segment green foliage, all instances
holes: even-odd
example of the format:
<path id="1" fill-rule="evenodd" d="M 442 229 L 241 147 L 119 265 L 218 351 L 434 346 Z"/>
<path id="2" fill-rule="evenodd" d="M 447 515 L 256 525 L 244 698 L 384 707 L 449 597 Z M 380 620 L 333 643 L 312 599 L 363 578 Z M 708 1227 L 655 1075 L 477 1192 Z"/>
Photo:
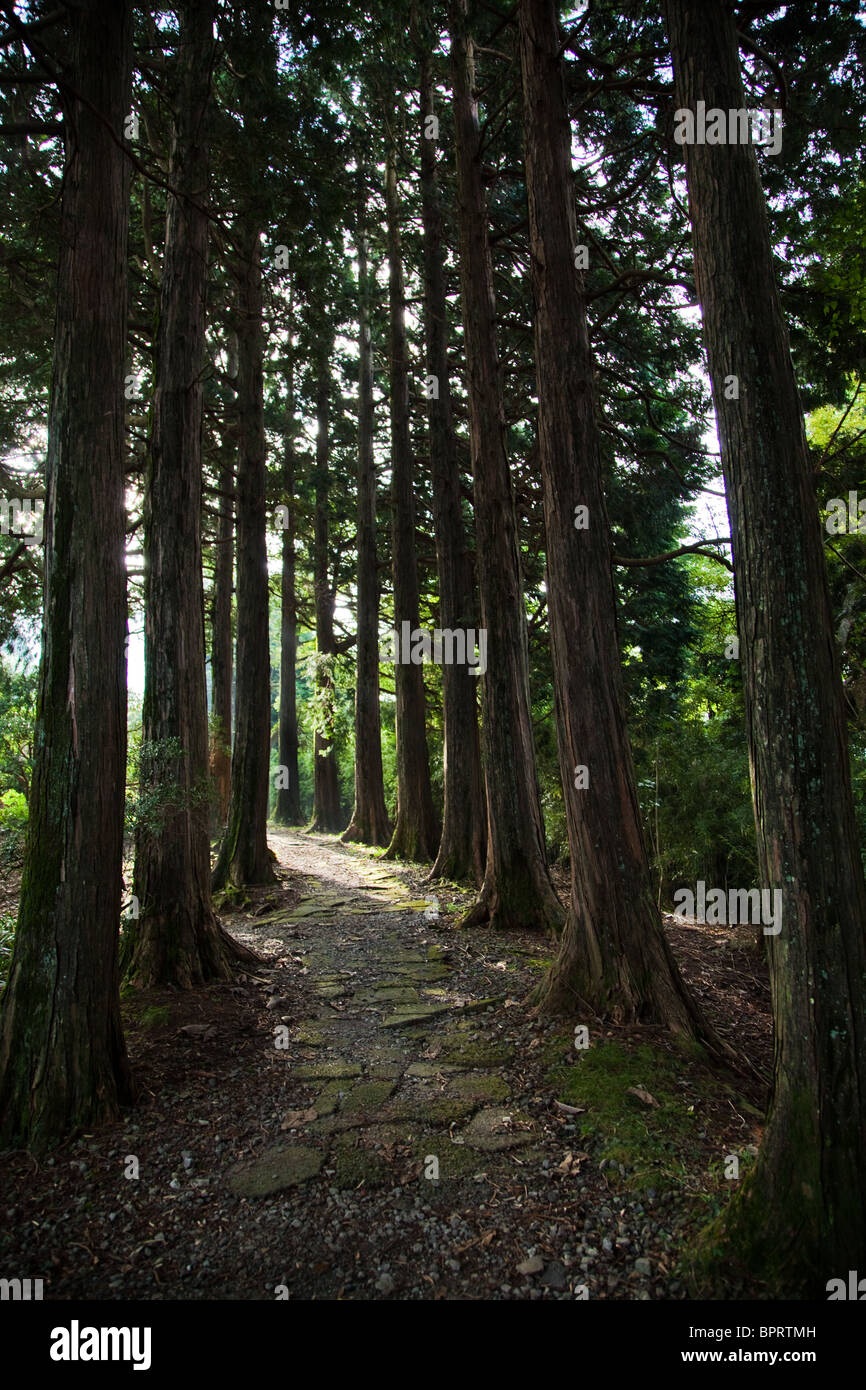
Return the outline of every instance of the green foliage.
<path id="1" fill-rule="evenodd" d="M 32 745 L 38 678 L 37 674 L 12 666 L 8 661 L 0 660 L 0 869 L 6 870 L 21 863 L 28 816 L 28 798 L 32 773 Z"/>
<path id="2" fill-rule="evenodd" d="M 10 966 L 16 926 L 16 914 L 11 912 L 0 912 L 0 992 L 4 988 L 7 980 Z"/>
<path id="3" fill-rule="evenodd" d="M 185 754 L 181 741 L 175 737 L 159 740 L 138 742 L 138 794 L 127 798 L 127 826 L 132 833 L 139 829 L 152 836 L 158 836 L 171 818 L 186 807 L 197 808 L 209 805 L 211 794 L 210 778 L 206 776 L 188 792 L 184 788 L 181 770 Z"/>

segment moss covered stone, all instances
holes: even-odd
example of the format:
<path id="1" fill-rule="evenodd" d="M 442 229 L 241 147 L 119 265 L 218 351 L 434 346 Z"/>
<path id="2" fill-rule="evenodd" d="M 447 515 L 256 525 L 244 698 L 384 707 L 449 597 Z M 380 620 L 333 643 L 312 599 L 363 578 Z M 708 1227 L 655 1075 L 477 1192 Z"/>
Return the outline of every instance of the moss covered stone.
<path id="1" fill-rule="evenodd" d="M 392 1180 L 390 1170 L 386 1162 L 379 1154 L 350 1143 L 337 1145 L 334 1161 L 335 1174 L 332 1180 L 334 1186 L 340 1189 L 353 1189 L 363 1185 L 369 1187 L 381 1187 L 389 1184 Z"/>
<path id="2" fill-rule="evenodd" d="M 320 1028 L 309 1022 L 304 1022 L 296 1028 L 293 1035 L 295 1041 L 307 1047 L 322 1047 L 328 1045 L 329 1039 L 326 1033 Z"/>
<path id="3" fill-rule="evenodd" d="M 321 998 L 328 999 L 332 999 L 344 996 L 347 992 L 347 987 L 343 984 L 327 982 L 318 982 L 315 986 L 317 995 Z"/>
<path id="4" fill-rule="evenodd" d="M 405 977 L 419 983 L 432 983 L 447 978 L 451 972 L 448 968 L 436 962 L 431 963 L 407 964 L 396 963 L 389 964 L 388 969 L 393 974 Z"/>
<path id="5" fill-rule="evenodd" d="M 398 1062 L 380 1062 L 372 1064 L 368 1067 L 367 1074 L 372 1080 L 396 1080 L 401 1076 L 403 1069 L 403 1065 Z"/>
<path id="6" fill-rule="evenodd" d="M 432 1078 L 457 1072 L 458 1068 L 452 1065 L 425 1062 L 411 1064 L 407 1069 L 407 1075 L 416 1078 Z"/>
<path id="7" fill-rule="evenodd" d="M 304 1183 L 319 1173 L 324 1163 L 324 1155 L 316 1149 L 300 1146 L 269 1149 L 257 1161 L 237 1167 L 229 1174 L 229 1187 L 238 1195 L 250 1197 L 265 1196 Z"/>
<path id="8" fill-rule="evenodd" d="M 379 1027 L 393 1029 L 406 1027 L 419 1023 L 423 1023 L 450 1012 L 452 1006 L 447 1004 L 424 1004 L 398 1006 L 395 1012 L 381 1022 Z"/>
<path id="9" fill-rule="evenodd" d="M 347 1115 L 370 1114 L 375 1115 L 390 1097 L 394 1089 L 393 1082 L 388 1080 L 376 1080 L 355 1084 L 342 1101 L 341 1112 Z"/>
<path id="10" fill-rule="evenodd" d="M 399 1100 L 389 1113 L 394 1119 L 409 1119 L 427 1126 L 440 1126 L 458 1123 L 470 1115 L 476 1107 L 472 1102 L 464 1099 L 439 1096 L 428 1099 L 421 1096 Z"/>
<path id="11" fill-rule="evenodd" d="M 402 1004 L 418 1002 L 418 990 L 408 985 L 385 985 L 359 991 L 354 995 L 356 1002 L 378 1004 Z"/>
<path id="12" fill-rule="evenodd" d="M 510 1092 L 508 1084 L 502 1076 L 495 1074 L 474 1074 L 458 1075 L 450 1083 L 448 1088 L 449 1094 L 469 1100 L 500 1102 L 506 1100 Z"/>
<path id="13" fill-rule="evenodd" d="M 359 1077 L 361 1073 L 361 1066 L 341 1059 L 332 1059 L 302 1065 L 294 1068 L 294 1075 L 302 1080 L 320 1080 L 351 1078 Z"/>
<path id="14" fill-rule="evenodd" d="M 328 1083 L 314 1100 L 313 1105 L 319 1117 L 331 1115 L 337 1108 L 341 1099 L 346 1094 L 346 1083 L 338 1080 Z"/>
<path id="15" fill-rule="evenodd" d="M 536 1135 L 536 1127 L 529 1117 L 519 1112 L 506 1111 L 502 1106 L 482 1110 L 472 1118 L 463 1135 L 466 1145 L 474 1149 L 491 1152 L 524 1147 L 532 1143 Z"/>
<path id="16" fill-rule="evenodd" d="M 438 1163 L 439 1181 L 471 1178 L 484 1169 L 484 1161 L 477 1152 L 463 1145 L 454 1144 L 449 1139 L 446 1144 L 434 1145 L 429 1138 L 415 1147 L 415 1158 L 425 1166 L 430 1157 L 436 1158 Z M 431 1186 L 435 1186 L 436 1179 L 427 1179 Z"/>

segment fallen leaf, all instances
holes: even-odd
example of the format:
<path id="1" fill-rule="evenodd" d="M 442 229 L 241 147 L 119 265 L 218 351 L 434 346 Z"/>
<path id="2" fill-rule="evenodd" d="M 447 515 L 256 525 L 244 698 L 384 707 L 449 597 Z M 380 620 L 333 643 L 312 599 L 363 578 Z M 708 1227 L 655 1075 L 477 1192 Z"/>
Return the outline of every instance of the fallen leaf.
<path id="1" fill-rule="evenodd" d="M 311 1122 L 318 1117 L 316 1109 L 313 1107 L 303 1110 L 289 1111 L 280 1126 L 280 1129 L 284 1131 L 298 1126 L 299 1124 Z"/>
<path id="2" fill-rule="evenodd" d="M 660 1104 L 649 1092 L 640 1087 L 628 1087 L 626 1094 L 632 1096 L 642 1104 L 648 1108 L 659 1108 Z"/>

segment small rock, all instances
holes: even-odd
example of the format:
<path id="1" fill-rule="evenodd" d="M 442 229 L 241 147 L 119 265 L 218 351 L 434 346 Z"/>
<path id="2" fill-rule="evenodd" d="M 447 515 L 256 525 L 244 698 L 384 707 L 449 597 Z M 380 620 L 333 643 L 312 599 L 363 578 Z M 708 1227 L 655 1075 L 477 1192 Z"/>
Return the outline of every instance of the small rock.
<path id="1" fill-rule="evenodd" d="M 538 1256 L 533 1256 L 522 1262 L 517 1266 L 517 1272 L 522 1275 L 531 1275 L 541 1272 L 544 1268 L 544 1261 Z"/>
<path id="2" fill-rule="evenodd" d="M 559 1261 L 552 1261 L 545 1269 L 539 1281 L 542 1285 L 552 1289 L 559 1290 L 565 1289 L 567 1284 L 565 1267 Z"/>
<path id="3" fill-rule="evenodd" d="M 396 1286 L 393 1278 L 389 1273 L 385 1272 L 376 1280 L 376 1287 L 383 1295 L 387 1296 L 394 1292 Z"/>
<path id="4" fill-rule="evenodd" d="M 650 1260 L 646 1258 L 637 1258 L 634 1263 L 635 1272 L 641 1275 L 648 1277 L 652 1275 L 652 1268 Z"/>

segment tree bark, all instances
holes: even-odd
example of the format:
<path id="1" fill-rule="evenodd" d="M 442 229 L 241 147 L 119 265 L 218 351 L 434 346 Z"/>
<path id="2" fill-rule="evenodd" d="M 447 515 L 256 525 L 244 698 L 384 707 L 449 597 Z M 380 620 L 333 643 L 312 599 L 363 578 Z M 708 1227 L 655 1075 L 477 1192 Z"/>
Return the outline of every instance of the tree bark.
<path id="1" fill-rule="evenodd" d="M 358 244 L 359 322 L 359 410 L 357 512 L 357 641 L 356 656 L 354 806 L 351 822 L 342 835 L 343 842 L 355 841 L 378 846 L 388 846 L 392 834 L 384 797 L 379 696 L 379 586 L 376 544 L 377 480 L 374 453 L 375 421 L 373 390 L 374 370 L 366 232 L 362 199 Z"/>
<path id="2" fill-rule="evenodd" d="M 316 616 L 317 658 L 315 679 L 317 711 L 314 741 L 314 805 L 310 830 L 334 833 L 342 828 L 338 767 L 332 737 L 335 695 L 333 661 L 336 651 L 334 628 L 335 594 L 330 580 L 329 557 L 329 452 L 330 354 L 330 349 L 322 354 L 318 371 L 314 543 L 314 593 Z"/>
<path id="3" fill-rule="evenodd" d="M 122 146 L 123 124 L 129 109 L 131 6 L 118 0 L 84 0 L 69 13 L 69 35 L 64 57 L 70 94 L 64 97 L 66 144 L 46 476 L 43 648 L 27 849 L 15 945 L 0 1027 L 0 1143 L 39 1149 L 75 1130 L 111 1121 L 132 1097 L 132 1082 L 120 1019 L 118 934 L 121 906 L 126 738 L 124 432 L 129 164 Z"/>
<path id="4" fill-rule="evenodd" d="M 212 701 L 212 719 L 210 763 L 214 802 L 213 815 L 214 827 L 221 835 L 227 820 L 230 796 L 231 766 L 233 663 L 232 626 L 232 604 L 234 585 L 234 521 L 232 495 L 235 485 L 232 451 L 222 442 L 219 472 L 219 518 L 214 566 L 214 580 L 211 615 L 212 634 L 211 655 Z"/>
<path id="5" fill-rule="evenodd" d="M 577 238 L 571 157 L 571 127 L 564 90 L 556 0 L 521 0 L 519 23 L 538 399 L 539 458 L 542 472 L 546 534 L 548 603 L 561 772 L 570 850 L 572 898 L 558 956 L 538 995 L 543 1009 L 552 1012 L 586 1011 L 621 1023 L 652 1022 L 695 1037 L 708 1036 L 671 954 L 655 904 L 625 715 L 610 537 L 604 494 L 583 278 L 574 261 Z M 575 529 L 575 506 L 588 507 L 589 528 Z M 579 787 L 578 765 L 587 769 L 588 785 Z"/>
<path id="6" fill-rule="evenodd" d="M 279 707 L 279 764 L 285 771 L 286 786 L 278 786 L 274 818 L 276 822 L 286 825 L 300 825 L 302 818 L 301 812 L 298 757 L 299 747 L 297 716 L 296 681 L 297 632 L 295 535 L 295 457 L 293 439 L 287 438 L 285 445 L 284 468 L 284 502 L 287 508 L 288 524 L 282 535 L 280 702 Z"/>
<path id="7" fill-rule="evenodd" d="M 426 120 L 434 114 L 432 62 L 428 46 L 419 43 L 421 118 L 421 186 L 424 239 L 424 287 L 427 373 L 436 386 L 429 394 L 428 413 L 439 592 L 440 626 L 444 629 L 476 628 L 474 577 L 469 554 L 461 497 L 461 483 L 452 410 L 448 360 L 448 329 L 441 214 L 434 141 L 423 136 Z M 443 664 L 444 804 L 442 835 L 430 878 L 483 882 L 487 836 L 486 811 L 478 726 L 478 680 L 465 665 Z"/>
<path id="8" fill-rule="evenodd" d="M 763 1278 L 773 1297 L 826 1297 L 827 1280 L 858 1268 L 866 1248 L 866 1110 L 861 1102 L 866 1089 L 866 895 L 854 821 L 846 728 L 820 526 L 798 392 L 773 264 L 768 218 L 755 149 L 749 145 L 685 145 L 696 271 L 730 515 L 753 793 L 762 885 L 782 892 L 781 932 L 768 937 L 776 1037 L 773 1086 L 767 1124 L 756 1165 L 740 1192 L 734 1196 L 706 1245 L 710 1260 L 739 1258 L 743 1271 Z M 734 16 L 721 0 L 665 0 L 678 107 L 694 111 L 698 100 L 725 111 L 746 107 Z M 739 397 L 735 399 L 730 377 L 738 377 Z"/>
<path id="9" fill-rule="evenodd" d="M 395 153 L 391 148 L 386 157 L 386 211 L 389 264 L 390 332 L 390 381 L 393 573 L 395 628 L 402 632 L 401 624 L 408 621 L 413 632 L 419 625 L 419 596 L 415 542 L 415 521 L 409 412 L 408 354 L 405 323 L 405 305 Z M 398 661 L 395 665 L 397 773 L 398 778 L 397 815 L 394 832 L 385 857 L 430 860 L 435 856 L 439 836 L 433 804 L 426 733 L 426 706 L 422 666 Z"/>
<path id="10" fill-rule="evenodd" d="M 267 821 L 269 794 L 270 705 L 269 598 L 266 543 L 266 452 L 263 411 L 263 344 L 260 231 L 253 218 L 243 214 L 235 221 L 237 253 L 234 264 L 238 311 L 238 426 L 239 448 L 237 476 L 237 600 L 236 713 L 231 775 L 231 794 L 228 821 L 213 876 L 214 889 L 270 882 L 274 879 L 267 839 Z"/>
<path id="11" fill-rule="evenodd" d="M 464 334 L 467 366 L 479 584 L 483 627 L 487 630 L 487 673 L 483 676 L 482 745 L 488 816 L 488 844 L 485 875 L 477 904 L 464 919 L 466 926 L 488 920 L 497 927 L 559 929 L 565 916 L 549 876 L 537 781 L 529 696 L 528 641 L 512 487 L 506 449 L 501 377 L 495 337 L 495 304 L 486 201 L 479 158 L 479 124 L 474 92 L 474 46 L 465 29 L 465 0 L 451 0 L 450 15 Z"/>
<path id="12" fill-rule="evenodd" d="M 213 55 L 214 0 L 187 0 L 181 11 L 178 112 L 169 177 L 179 196 L 169 195 L 161 289 L 152 443 L 145 502 L 145 680 L 140 788 L 146 804 L 137 828 L 134 886 L 141 915 L 126 928 L 122 963 L 128 977 L 139 985 L 190 988 L 211 979 L 231 977 L 229 940 L 220 928 L 212 908 L 210 882 L 208 735 L 201 556 L 202 424 L 202 371 L 205 347 L 208 222 L 203 208 L 208 188 L 207 116 Z"/>

